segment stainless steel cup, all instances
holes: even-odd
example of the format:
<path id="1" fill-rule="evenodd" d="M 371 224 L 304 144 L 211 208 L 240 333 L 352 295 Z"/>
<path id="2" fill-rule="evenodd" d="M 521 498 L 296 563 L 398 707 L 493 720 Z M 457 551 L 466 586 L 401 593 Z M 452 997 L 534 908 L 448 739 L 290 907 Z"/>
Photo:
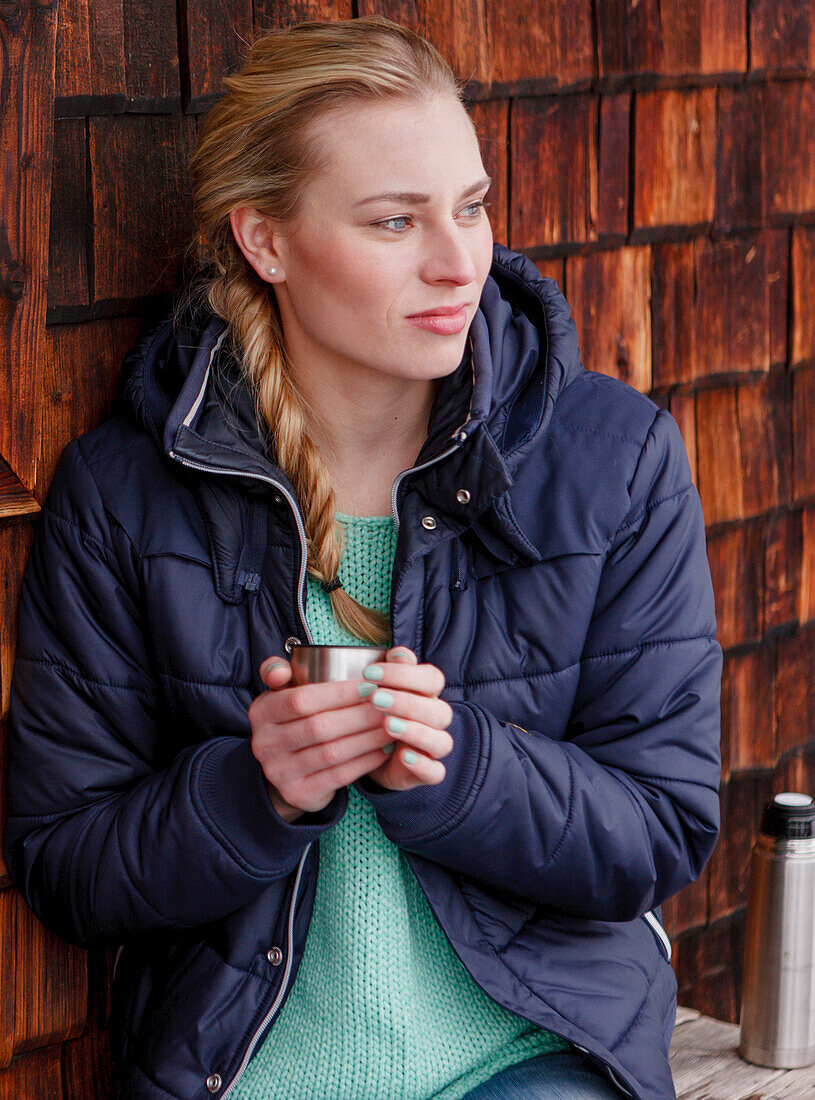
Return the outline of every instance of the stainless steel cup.
<path id="1" fill-rule="evenodd" d="M 289 660 L 292 670 L 292 681 L 295 685 L 331 681 L 338 681 L 361 678 L 364 669 L 371 663 L 383 660 L 388 651 L 387 647 L 332 645 L 298 645 L 293 646 Z"/>
<path id="2" fill-rule="evenodd" d="M 815 801 L 810 795 L 788 792 L 775 796 L 764 808 L 759 837 L 751 857 L 747 915 L 741 1014 L 740 1054 L 750 1063 L 777 1068 L 797 1068 L 815 1063 Z"/>

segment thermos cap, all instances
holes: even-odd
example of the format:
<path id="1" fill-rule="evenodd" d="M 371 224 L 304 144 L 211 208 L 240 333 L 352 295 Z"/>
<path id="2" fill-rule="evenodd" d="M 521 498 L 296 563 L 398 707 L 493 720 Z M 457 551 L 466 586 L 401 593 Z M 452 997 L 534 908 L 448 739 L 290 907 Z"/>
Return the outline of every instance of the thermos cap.
<path id="1" fill-rule="evenodd" d="M 815 837 L 815 800 L 812 796 L 796 792 L 783 792 L 774 796 L 765 806 L 759 831 L 765 835 L 782 839 L 802 839 Z"/>

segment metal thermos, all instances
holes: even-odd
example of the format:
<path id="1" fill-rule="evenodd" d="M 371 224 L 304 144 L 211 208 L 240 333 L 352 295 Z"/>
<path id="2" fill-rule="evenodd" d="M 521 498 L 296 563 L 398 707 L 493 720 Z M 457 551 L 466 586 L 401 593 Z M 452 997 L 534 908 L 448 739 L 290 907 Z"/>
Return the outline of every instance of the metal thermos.
<path id="1" fill-rule="evenodd" d="M 815 1063 L 815 801 L 810 795 L 788 792 L 776 795 L 764 808 L 759 837 L 751 856 L 745 947 L 740 1031 L 740 1053 L 749 1062 L 768 1067 L 797 1068 Z"/>

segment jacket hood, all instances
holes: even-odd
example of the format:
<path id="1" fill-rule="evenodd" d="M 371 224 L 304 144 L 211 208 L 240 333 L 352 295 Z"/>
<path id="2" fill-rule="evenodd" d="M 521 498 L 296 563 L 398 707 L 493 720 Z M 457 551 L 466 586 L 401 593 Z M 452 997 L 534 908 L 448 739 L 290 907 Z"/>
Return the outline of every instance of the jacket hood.
<path id="1" fill-rule="evenodd" d="M 487 432 L 492 450 L 507 464 L 509 474 L 547 424 L 557 397 L 581 369 L 575 326 L 567 303 L 553 279 L 543 278 L 528 257 L 495 244 L 492 266 L 470 329 L 467 348 L 458 369 L 442 380 L 429 420 L 428 436 L 416 463 L 421 464 L 442 451 L 454 436 L 463 442 L 481 429 Z M 189 444 L 216 452 L 220 461 L 252 472 L 267 471 L 274 459 L 257 426 L 251 395 L 227 346 L 224 320 L 202 311 L 182 317 L 168 316 L 140 340 L 125 360 L 125 400 L 132 414 L 166 454 Z"/>

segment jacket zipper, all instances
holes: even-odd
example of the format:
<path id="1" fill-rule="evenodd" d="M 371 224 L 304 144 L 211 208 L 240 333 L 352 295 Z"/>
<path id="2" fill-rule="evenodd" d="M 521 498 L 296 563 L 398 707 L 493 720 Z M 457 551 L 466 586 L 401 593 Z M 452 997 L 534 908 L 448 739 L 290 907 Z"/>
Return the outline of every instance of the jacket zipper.
<path id="1" fill-rule="evenodd" d="M 261 1037 L 268 1027 L 280 1006 L 287 987 L 292 965 L 293 947 L 293 932 L 294 914 L 299 887 L 306 858 L 313 842 L 309 842 L 300 859 L 287 920 L 287 940 L 286 967 L 281 985 L 272 1005 L 259 1026 L 254 1033 L 245 1051 L 241 1062 L 235 1075 L 223 1094 L 221 1100 L 228 1100 L 246 1069 Z"/>
<path id="2" fill-rule="evenodd" d="M 395 528 L 398 532 L 400 522 L 396 502 L 399 485 L 404 477 L 424 469 L 454 453 L 467 438 L 466 433 L 459 430 L 455 433 L 456 443 L 446 451 L 430 460 L 420 465 L 401 472 L 394 481 L 391 493 L 391 506 Z"/>

